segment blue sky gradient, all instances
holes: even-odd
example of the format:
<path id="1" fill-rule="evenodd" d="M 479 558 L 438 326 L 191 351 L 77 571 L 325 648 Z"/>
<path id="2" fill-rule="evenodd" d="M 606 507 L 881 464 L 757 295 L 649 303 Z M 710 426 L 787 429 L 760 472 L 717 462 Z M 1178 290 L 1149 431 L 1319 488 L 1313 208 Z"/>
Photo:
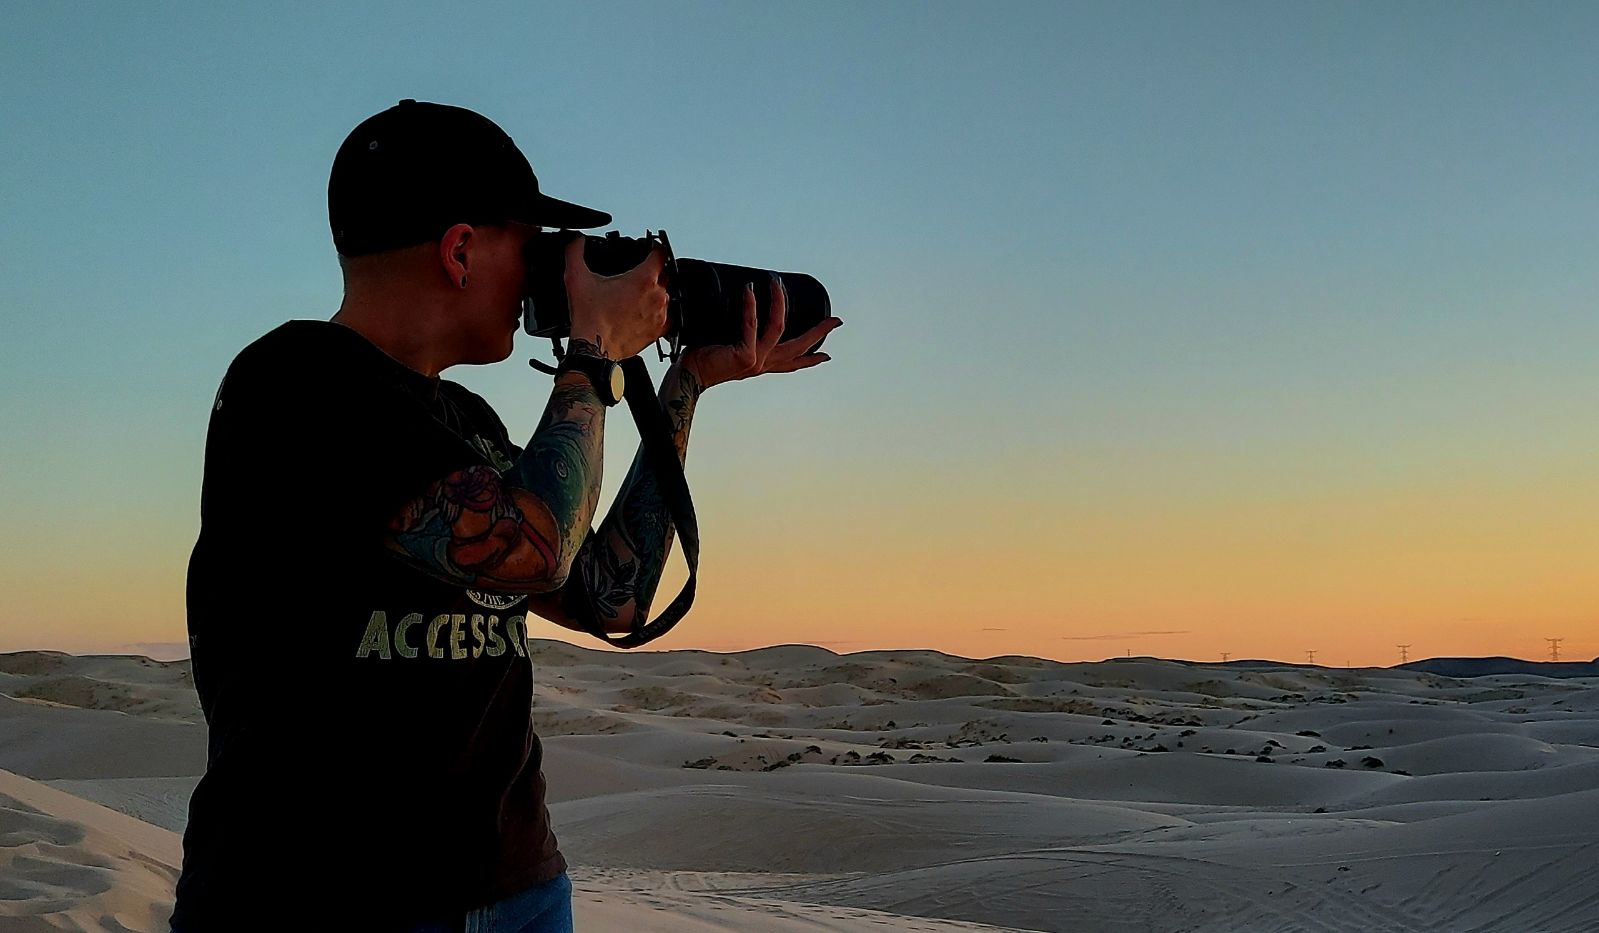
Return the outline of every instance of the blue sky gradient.
<path id="1" fill-rule="evenodd" d="M 1192 639 L 1135 646 L 1180 657 L 1233 638 L 1232 654 L 1299 656 L 1277 635 L 1288 621 L 1337 627 L 1350 655 L 1386 662 L 1393 625 L 1409 625 L 1438 653 L 1534 653 L 1544 634 L 1566 633 L 1570 650 L 1599 655 L 1596 566 L 1598 398 L 1599 8 L 1584 4 L 813 3 L 543 4 L 29 4 L 10 9 L 0 40 L 0 381 L 2 649 L 182 640 L 182 575 L 196 531 L 206 409 L 233 353 L 286 318 L 330 318 L 341 296 L 324 201 L 332 153 L 354 124 L 405 96 L 463 105 L 489 115 L 520 142 L 549 193 L 609 210 L 624 233 L 667 227 L 680 254 L 815 274 L 845 321 L 820 369 L 716 388 L 703 401 L 688 460 L 706 542 L 698 630 L 686 623 L 662 647 L 743 647 L 791 640 L 1066 656 L 1103 627 L 1193 631 Z M 533 430 L 549 381 L 521 362 L 550 348 L 522 335 L 511 361 L 445 373 L 490 399 L 519 440 Z M 1159 539 L 1236 558 L 1202 586 L 1134 526 Z M 605 504 L 625 473 L 637 437 L 619 409 L 607 448 Z M 1519 568 L 1523 559 L 1559 573 L 1475 590 L 1482 566 Z M 981 568 L 1007 579 L 1009 624 L 985 618 Z M 1267 600 L 1248 581 L 1285 572 L 1301 584 Z M 1288 540 L 1303 548 L 1299 572 L 1261 563 Z M 1467 558 L 1458 551 L 1462 526 L 1497 531 Z M 1093 540 L 1103 544 L 1092 597 L 1079 586 Z M 1337 626 L 1302 603 L 1337 590 Z M 1228 515 L 1279 515 L 1231 538 Z M 1325 517 L 1356 513 L 1363 531 L 1349 539 Z M 1436 516 L 1423 535 L 1404 503 Z M 1358 546 L 1371 562 L 1328 562 Z"/>

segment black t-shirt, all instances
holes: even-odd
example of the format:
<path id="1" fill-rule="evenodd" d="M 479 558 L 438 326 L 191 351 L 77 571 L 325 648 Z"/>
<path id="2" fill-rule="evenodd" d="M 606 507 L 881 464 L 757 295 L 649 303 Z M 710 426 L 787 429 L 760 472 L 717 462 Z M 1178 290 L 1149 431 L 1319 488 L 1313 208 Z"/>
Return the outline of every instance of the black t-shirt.
<path id="1" fill-rule="evenodd" d="M 291 320 L 251 343 L 230 364 L 213 405 L 206 439 L 200 532 L 189 562 L 186 599 L 194 681 L 209 728 L 207 770 L 191 797 L 173 923 L 203 932 L 251 927 L 397 929 L 471 909 L 557 876 L 566 866 L 548 822 L 540 743 L 532 727 L 533 665 L 527 651 L 528 614 L 521 595 L 466 590 L 415 570 L 381 544 L 387 521 L 434 481 L 477 463 L 505 471 L 521 452 L 487 402 L 455 382 L 426 376 L 400 363 L 355 330 L 330 321 Z"/>

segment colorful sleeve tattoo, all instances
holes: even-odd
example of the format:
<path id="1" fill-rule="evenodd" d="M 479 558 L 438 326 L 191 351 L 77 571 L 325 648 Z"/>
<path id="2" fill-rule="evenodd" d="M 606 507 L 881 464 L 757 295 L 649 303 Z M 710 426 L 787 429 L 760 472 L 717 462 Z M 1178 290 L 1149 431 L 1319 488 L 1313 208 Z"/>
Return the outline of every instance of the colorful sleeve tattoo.
<path id="1" fill-rule="evenodd" d="M 602 482 L 604 406 L 586 377 L 571 372 L 558 378 L 550 401 L 530 441 L 504 476 L 488 465 L 476 465 L 445 476 L 408 504 L 390 521 L 385 545 L 433 576 L 476 589 L 533 594 L 560 588 L 591 526 Z M 602 352 L 587 340 L 572 340 L 572 351 Z"/>

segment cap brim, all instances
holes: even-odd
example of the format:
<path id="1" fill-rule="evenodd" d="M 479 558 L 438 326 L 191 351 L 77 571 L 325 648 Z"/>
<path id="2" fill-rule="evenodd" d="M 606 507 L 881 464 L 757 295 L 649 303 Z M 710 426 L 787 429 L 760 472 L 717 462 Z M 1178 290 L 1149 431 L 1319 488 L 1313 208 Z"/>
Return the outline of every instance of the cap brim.
<path id="1" fill-rule="evenodd" d="M 613 222 L 610 214 L 545 195 L 541 193 L 533 199 L 521 220 L 527 223 L 567 229 L 583 229 L 603 226 Z"/>

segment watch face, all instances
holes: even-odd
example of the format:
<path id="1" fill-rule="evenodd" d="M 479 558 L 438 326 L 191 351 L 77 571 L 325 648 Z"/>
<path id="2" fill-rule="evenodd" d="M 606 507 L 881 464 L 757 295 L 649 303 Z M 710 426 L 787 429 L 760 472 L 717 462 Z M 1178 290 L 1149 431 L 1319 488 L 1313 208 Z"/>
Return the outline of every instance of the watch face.
<path id="1" fill-rule="evenodd" d="M 618 364 L 613 363 L 610 369 L 610 376 L 611 390 L 613 398 L 619 401 L 625 396 L 625 376 L 623 368 Z"/>

